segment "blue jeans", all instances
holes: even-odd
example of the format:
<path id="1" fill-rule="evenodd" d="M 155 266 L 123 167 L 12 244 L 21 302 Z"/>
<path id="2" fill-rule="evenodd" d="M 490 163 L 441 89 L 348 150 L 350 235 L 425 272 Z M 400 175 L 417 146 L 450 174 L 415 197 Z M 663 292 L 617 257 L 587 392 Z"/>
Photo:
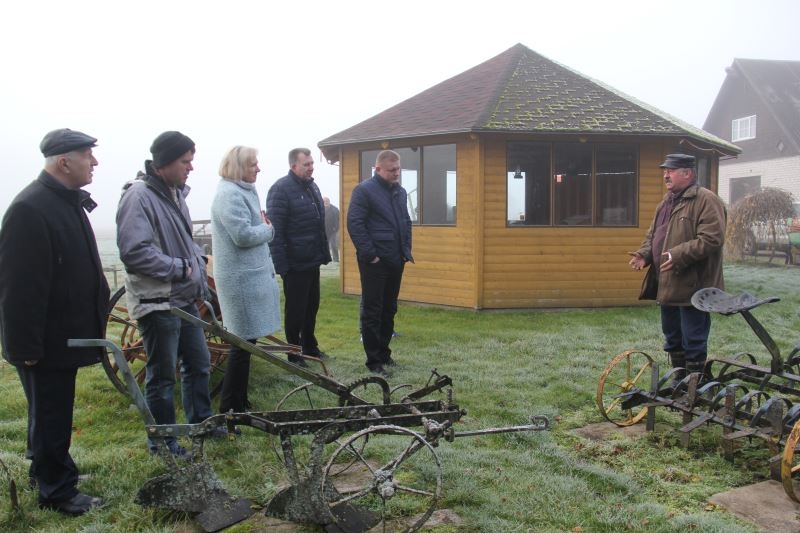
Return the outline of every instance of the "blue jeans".
<path id="1" fill-rule="evenodd" d="M 204 332 L 201 328 L 179 318 L 168 311 L 154 311 L 138 319 L 138 323 L 147 355 L 144 389 L 145 400 L 157 424 L 175 424 L 176 420 L 173 392 L 176 379 L 176 367 L 178 359 L 180 360 L 182 402 L 186 418 L 189 423 L 199 423 L 212 415 L 209 387 L 210 363 L 210 356 Z M 197 307 L 193 304 L 180 308 L 186 312 L 198 317 Z M 166 441 L 171 448 L 174 444 L 174 437 Z"/>
<path id="2" fill-rule="evenodd" d="M 707 344 L 711 323 L 710 314 L 699 310 L 692 306 L 661 306 L 661 317 L 662 331 L 665 337 L 664 350 L 671 353 L 681 351 L 685 352 L 686 361 L 705 362 L 707 358 Z"/>

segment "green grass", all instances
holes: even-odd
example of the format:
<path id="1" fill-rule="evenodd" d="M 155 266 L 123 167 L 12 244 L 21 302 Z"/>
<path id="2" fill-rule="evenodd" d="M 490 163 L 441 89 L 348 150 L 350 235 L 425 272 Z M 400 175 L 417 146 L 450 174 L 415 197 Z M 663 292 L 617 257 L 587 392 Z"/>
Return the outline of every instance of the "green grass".
<path id="1" fill-rule="evenodd" d="M 613 532 L 621 531 L 660 532 L 751 532 L 757 529 L 722 510 L 707 506 L 712 494 L 767 478 L 769 451 L 761 440 L 745 443 L 732 464 L 720 455 L 721 428 L 712 426 L 692 433 L 688 450 L 679 446 L 680 415 L 657 410 L 658 430 L 635 439 L 618 433 L 605 441 L 589 441 L 574 434 L 574 429 L 603 420 L 594 403 L 599 375 L 613 356 L 631 347 L 647 352 L 664 364 L 656 306 L 591 310 L 481 312 L 401 304 L 396 326 L 401 335 L 393 340 L 394 357 L 401 364 L 389 383 L 423 386 L 434 368 L 453 379 L 455 401 L 468 412 L 456 429 L 461 430 L 523 424 L 531 414 L 546 414 L 553 424 L 549 431 L 459 438 L 436 448 L 443 464 L 443 498 L 438 507 L 452 509 L 466 521 L 464 527 L 442 526 L 438 532 Z M 0 364 L 0 458 L 16 480 L 23 508 L 22 517 L 11 514 L 6 480 L 0 469 L 0 530 L 115 532 L 193 531 L 197 528 L 188 516 L 137 506 L 132 499 L 146 480 L 165 471 L 160 461 L 147 454 L 142 421 L 126 397 L 115 391 L 99 365 L 79 371 L 72 453 L 82 472 L 92 476 L 80 486 L 85 492 L 105 496 L 111 504 L 103 510 L 71 520 L 36 508 L 36 493 L 27 488 L 27 463 L 24 459 L 26 406 L 15 370 L 4 362 Z M 230 492 L 263 506 L 286 480 L 284 469 L 276 459 L 266 433 L 244 427 L 244 435 L 234 442 L 209 442 L 205 453 Z M 772 265 L 734 264 L 725 267 L 729 292 L 782 297 L 782 301 L 753 310 L 786 355 L 797 342 L 800 329 L 800 294 L 797 268 Z M 337 380 L 347 383 L 365 375 L 364 358 L 358 334 L 358 298 L 338 294 L 338 280 L 326 272 L 317 330 L 322 349 L 337 357 L 331 366 Z M 710 356 L 750 351 L 768 366 L 768 354 L 740 316 L 713 316 Z M 255 410 L 271 411 L 279 399 L 302 380 L 260 360 L 254 360 L 249 392 Z M 315 391 L 326 407 L 337 404 L 334 395 Z M 376 445 L 376 454 L 389 453 L 391 446 Z M 428 467 L 422 464 L 417 475 L 429 478 Z M 250 531 L 245 523 L 232 531 Z M 307 526 L 309 532 L 323 531 L 318 526 Z"/>

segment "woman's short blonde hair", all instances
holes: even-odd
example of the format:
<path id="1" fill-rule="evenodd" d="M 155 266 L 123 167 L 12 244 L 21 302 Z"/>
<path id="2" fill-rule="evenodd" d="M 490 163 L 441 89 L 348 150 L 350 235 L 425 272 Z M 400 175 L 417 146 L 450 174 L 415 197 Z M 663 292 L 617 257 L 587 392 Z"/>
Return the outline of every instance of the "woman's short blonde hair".
<path id="1" fill-rule="evenodd" d="M 258 153 L 257 149 L 251 147 L 241 146 L 235 146 L 229 150 L 222 160 L 219 170 L 219 175 L 224 179 L 236 182 L 240 182 L 247 168 L 256 162 Z"/>

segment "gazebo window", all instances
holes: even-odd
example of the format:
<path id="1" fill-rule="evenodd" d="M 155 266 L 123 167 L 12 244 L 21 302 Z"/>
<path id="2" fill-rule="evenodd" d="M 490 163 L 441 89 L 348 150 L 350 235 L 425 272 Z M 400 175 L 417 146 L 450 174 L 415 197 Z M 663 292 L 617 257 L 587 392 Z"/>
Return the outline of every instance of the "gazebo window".
<path id="1" fill-rule="evenodd" d="M 507 225 L 522 226 L 631 226 L 635 224 L 638 186 L 638 150 L 635 145 L 578 143 L 511 142 L 507 146 Z"/>
<path id="2" fill-rule="evenodd" d="M 595 153 L 595 184 L 596 188 L 595 201 L 596 225 L 605 226 L 633 226 L 637 218 L 636 208 L 638 203 L 636 198 L 638 179 L 638 154 L 636 148 L 629 145 L 599 145 Z"/>
<path id="3" fill-rule="evenodd" d="M 417 146 L 406 148 L 393 148 L 401 157 L 401 183 L 408 193 L 408 211 L 413 223 L 424 225 L 456 225 L 456 144 L 439 145 Z M 375 162 L 379 150 L 361 151 L 360 182 L 368 179 L 374 174 Z"/>
<path id="4" fill-rule="evenodd" d="M 592 146 L 580 143 L 556 143 L 554 147 L 555 164 L 553 178 L 554 225 L 580 225 L 585 226 L 592 225 L 591 199 L 592 187 Z"/>

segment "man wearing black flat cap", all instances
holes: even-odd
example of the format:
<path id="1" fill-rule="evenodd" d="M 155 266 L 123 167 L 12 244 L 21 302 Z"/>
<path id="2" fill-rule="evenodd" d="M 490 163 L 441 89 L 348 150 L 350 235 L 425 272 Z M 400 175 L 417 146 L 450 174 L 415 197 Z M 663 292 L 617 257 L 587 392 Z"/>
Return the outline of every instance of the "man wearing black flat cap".
<path id="1" fill-rule="evenodd" d="M 44 169 L 36 180 L 18 194 L 6 210 L 0 230 L 0 333 L 4 357 L 17 368 L 28 405 L 27 457 L 31 460 L 29 479 L 37 487 L 39 506 L 71 515 L 79 515 L 103 505 L 102 499 L 81 493 L 77 488 L 78 470 L 70 454 L 77 368 L 98 363 L 105 354 L 101 348 L 69 348 L 66 341 L 71 338 L 104 338 L 109 289 L 103 272 L 94 234 L 87 215 L 96 205 L 82 188 L 92 182 L 93 169 L 98 163 L 92 151 L 97 139 L 78 131 L 60 129 L 49 132 L 41 141 L 40 148 L 45 158 Z"/>
<path id="2" fill-rule="evenodd" d="M 170 308 L 178 308 L 198 317 L 197 300 L 210 300 L 203 250 L 192 239 L 192 220 L 185 200 L 190 189 L 186 184 L 195 152 L 195 144 L 188 136 L 176 131 L 167 131 L 157 137 L 150 148 L 152 160 L 145 161 L 145 175 L 130 182 L 124 187 L 117 213 L 117 241 L 120 257 L 126 268 L 125 286 L 129 315 L 138 322 L 147 356 L 144 390 L 145 400 L 157 424 L 176 424 L 176 416 L 173 398 L 176 365 L 180 359 L 182 404 L 188 423 L 199 423 L 212 415 L 209 390 L 210 356 L 203 330 L 171 313 Z M 166 451 L 179 458 L 188 458 L 190 454 L 171 437 L 163 440 L 147 439 L 150 452 Z"/>
<path id="3" fill-rule="evenodd" d="M 632 257 L 628 263 L 636 271 L 650 265 L 643 284 L 640 299 L 655 299 L 661 307 L 661 321 L 665 342 L 664 347 L 674 368 L 684 368 L 689 372 L 703 371 L 707 356 L 707 345 L 711 321 L 709 313 L 693 308 L 690 297 L 698 290 L 711 287 L 724 289 L 722 252 L 726 227 L 726 211 L 722 200 L 713 192 L 696 184 L 695 156 L 683 154 L 669 154 L 660 166 L 668 192 L 657 207 L 654 219 L 638 251 L 629 253 Z"/>

